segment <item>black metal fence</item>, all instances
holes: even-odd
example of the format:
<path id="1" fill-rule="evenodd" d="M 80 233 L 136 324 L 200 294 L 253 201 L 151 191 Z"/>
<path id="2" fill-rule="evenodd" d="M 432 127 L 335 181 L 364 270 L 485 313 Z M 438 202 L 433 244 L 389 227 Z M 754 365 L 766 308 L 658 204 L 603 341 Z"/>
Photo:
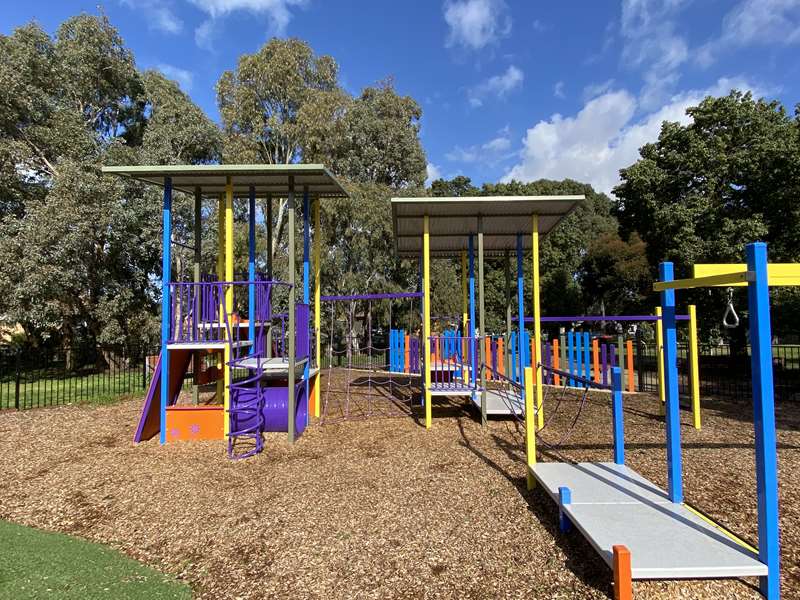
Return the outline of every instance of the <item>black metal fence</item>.
<path id="1" fill-rule="evenodd" d="M 103 347 L 90 348 L 48 349 L 33 349 L 21 350 L 9 348 L 0 348 L 0 409 L 24 409 L 84 402 L 104 403 L 125 395 L 144 392 L 148 384 L 159 348 Z"/>
<path id="2" fill-rule="evenodd" d="M 698 354 L 700 390 L 701 396 L 721 396 L 742 400 L 751 400 L 751 384 L 752 378 L 749 346 L 739 353 L 733 352 L 729 345 L 700 344 Z M 800 345 L 773 345 L 773 367 L 775 396 L 777 400 L 785 401 L 797 399 L 800 395 Z M 647 345 L 640 343 L 635 349 L 634 366 L 638 380 L 638 389 L 642 391 L 658 392 L 658 379 L 655 347 L 651 344 Z M 679 393 L 683 396 L 690 395 L 688 343 L 678 344 Z"/>

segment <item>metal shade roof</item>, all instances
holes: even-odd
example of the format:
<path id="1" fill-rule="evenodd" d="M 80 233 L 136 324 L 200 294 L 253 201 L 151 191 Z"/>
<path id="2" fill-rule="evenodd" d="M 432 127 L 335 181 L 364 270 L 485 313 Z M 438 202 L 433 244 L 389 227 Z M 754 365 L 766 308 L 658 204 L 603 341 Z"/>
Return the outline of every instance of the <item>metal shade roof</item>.
<path id="1" fill-rule="evenodd" d="M 429 218 L 430 252 L 432 256 L 455 256 L 468 247 L 468 236 L 478 232 L 478 218 L 482 216 L 484 240 L 484 256 L 497 255 L 516 248 L 517 234 L 522 234 L 522 244 L 525 249 L 531 248 L 532 215 L 539 215 L 539 235 L 547 234 L 584 199 L 585 195 L 555 195 L 551 196 L 500 196 L 454 197 L 392 198 L 391 202 L 396 250 L 399 256 L 419 256 L 422 250 L 423 218 L 427 213 Z"/>
<path id="2" fill-rule="evenodd" d="M 256 165 L 167 165 L 145 166 L 107 166 L 102 168 L 103 173 L 115 174 L 128 177 L 148 183 L 163 186 L 166 177 L 171 177 L 173 189 L 192 194 L 198 187 L 202 195 L 212 196 L 224 193 L 227 176 L 232 178 L 234 197 L 248 197 L 250 187 L 254 185 L 256 197 L 265 197 L 269 194 L 275 197 L 284 197 L 288 195 L 290 177 L 294 177 L 294 191 L 301 194 L 306 186 L 310 195 L 322 197 L 344 197 L 348 195 L 336 178 L 322 164 Z"/>

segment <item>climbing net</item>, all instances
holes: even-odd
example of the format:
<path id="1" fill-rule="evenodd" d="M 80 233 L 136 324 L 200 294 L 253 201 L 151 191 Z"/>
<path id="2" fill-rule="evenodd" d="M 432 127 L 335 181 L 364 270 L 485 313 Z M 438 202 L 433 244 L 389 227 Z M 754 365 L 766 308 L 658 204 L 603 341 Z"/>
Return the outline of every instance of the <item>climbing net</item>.
<path id="1" fill-rule="evenodd" d="M 407 416 L 411 414 L 412 399 L 419 394 L 419 377 L 412 374 L 396 373 L 390 370 L 389 351 L 389 332 L 393 322 L 392 299 L 372 300 L 332 300 L 327 302 L 328 323 L 321 329 L 323 350 L 321 359 L 322 387 L 323 393 L 320 415 L 320 423 L 327 424 L 341 421 L 391 416 Z M 372 322 L 376 314 L 385 318 L 388 314 L 389 328 L 373 328 Z M 412 299 L 411 311 L 406 317 L 414 314 Z"/>
<path id="2" fill-rule="evenodd" d="M 541 365 L 545 382 L 542 386 L 543 394 L 542 405 L 547 407 L 545 412 L 546 418 L 542 427 L 536 432 L 537 442 L 547 449 L 555 452 L 561 450 L 570 439 L 577 427 L 584 410 L 590 401 L 590 391 L 611 390 L 610 386 L 545 365 Z M 488 365 L 483 364 L 482 368 L 486 369 L 493 375 L 487 385 L 503 402 L 508 408 L 511 415 L 521 424 L 525 422 L 524 410 L 523 388 L 520 383 L 509 378 Z M 574 415 L 567 417 L 567 426 L 557 439 L 548 439 L 548 435 L 542 433 L 553 429 L 552 425 L 555 419 L 561 420 L 562 409 L 568 405 L 576 406 Z M 537 408 L 533 407 L 537 415 Z"/>

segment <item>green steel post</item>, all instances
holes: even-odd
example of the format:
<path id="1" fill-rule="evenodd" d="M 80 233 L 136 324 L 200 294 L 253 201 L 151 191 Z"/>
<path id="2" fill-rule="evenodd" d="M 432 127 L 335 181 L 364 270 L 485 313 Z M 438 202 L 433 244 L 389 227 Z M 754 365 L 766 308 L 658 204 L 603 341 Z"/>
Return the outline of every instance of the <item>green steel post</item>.
<path id="1" fill-rule="evenodd" d="M 202 201 L 201 190 L 198 185 L 194 191 L 194 253 L 193 278 L 195 283 L 201 282 L 200 264 L 201 266 L 202 252 L 201 240 L 202 234 Z M 201 356 L 199 352 L 195 352 L 193 356 L 193 379 L 192 398 L 195 405 L 199 404 L 199 383 L 198 379 L 202 360 Z M 199 290 L 195 290 L 195 303 L 194 310 L 197 317 L 193 322 L 199 323 L 200 299 Z M 198 332 L 194 332 L 196 336 Z"/>
<path id="2" fill-rule="evenodd" d="M 483 218 L 479 214 L 478 219 L 478 267 L 479 301 L 479 313 L 480 333 L 478 342 L 480 349 L 480 362 L 481 400 L 481 422 L 484 427 L 487 423 L 487 397 L 485 375 L 486 370 L 484 366 L 487 360 L 484 341 L 486 334 L 485 316 L 484 271 L 484 249 L 483 226 Z"/>

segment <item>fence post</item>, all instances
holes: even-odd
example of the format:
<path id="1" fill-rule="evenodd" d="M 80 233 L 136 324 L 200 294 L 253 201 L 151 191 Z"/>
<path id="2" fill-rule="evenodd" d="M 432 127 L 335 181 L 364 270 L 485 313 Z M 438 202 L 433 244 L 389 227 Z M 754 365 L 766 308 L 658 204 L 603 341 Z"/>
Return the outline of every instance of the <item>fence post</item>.
<path id="1" fill-rule="evenodd" d="M 689 341 L 688 356 L 691 394 L 692 404 L 693 422 L 694 426 L 697 430 L 701 429 L 700 397 L 699 384 L 698 334 L 697 333 L 696 305 L 688 305 L 689 319 Z"/>
<path id="2" fill-rule="evenodd" d="M 21 368 L 21 353 L 20 349 L 17 349 L 15 355 L 15 409 L 18 410 L 20 409 L 20 390 Z"/>
<path id="3" fill-rule="evenodd" d="M 638 383 L 638 388 L 640 392 L 645 391 L 645 381 L 643 364 L 644 362 L 644 352 L 645 352 L 642 332 L 638 327 L 635 334 L 636 344 L 636 368 Z"/>

